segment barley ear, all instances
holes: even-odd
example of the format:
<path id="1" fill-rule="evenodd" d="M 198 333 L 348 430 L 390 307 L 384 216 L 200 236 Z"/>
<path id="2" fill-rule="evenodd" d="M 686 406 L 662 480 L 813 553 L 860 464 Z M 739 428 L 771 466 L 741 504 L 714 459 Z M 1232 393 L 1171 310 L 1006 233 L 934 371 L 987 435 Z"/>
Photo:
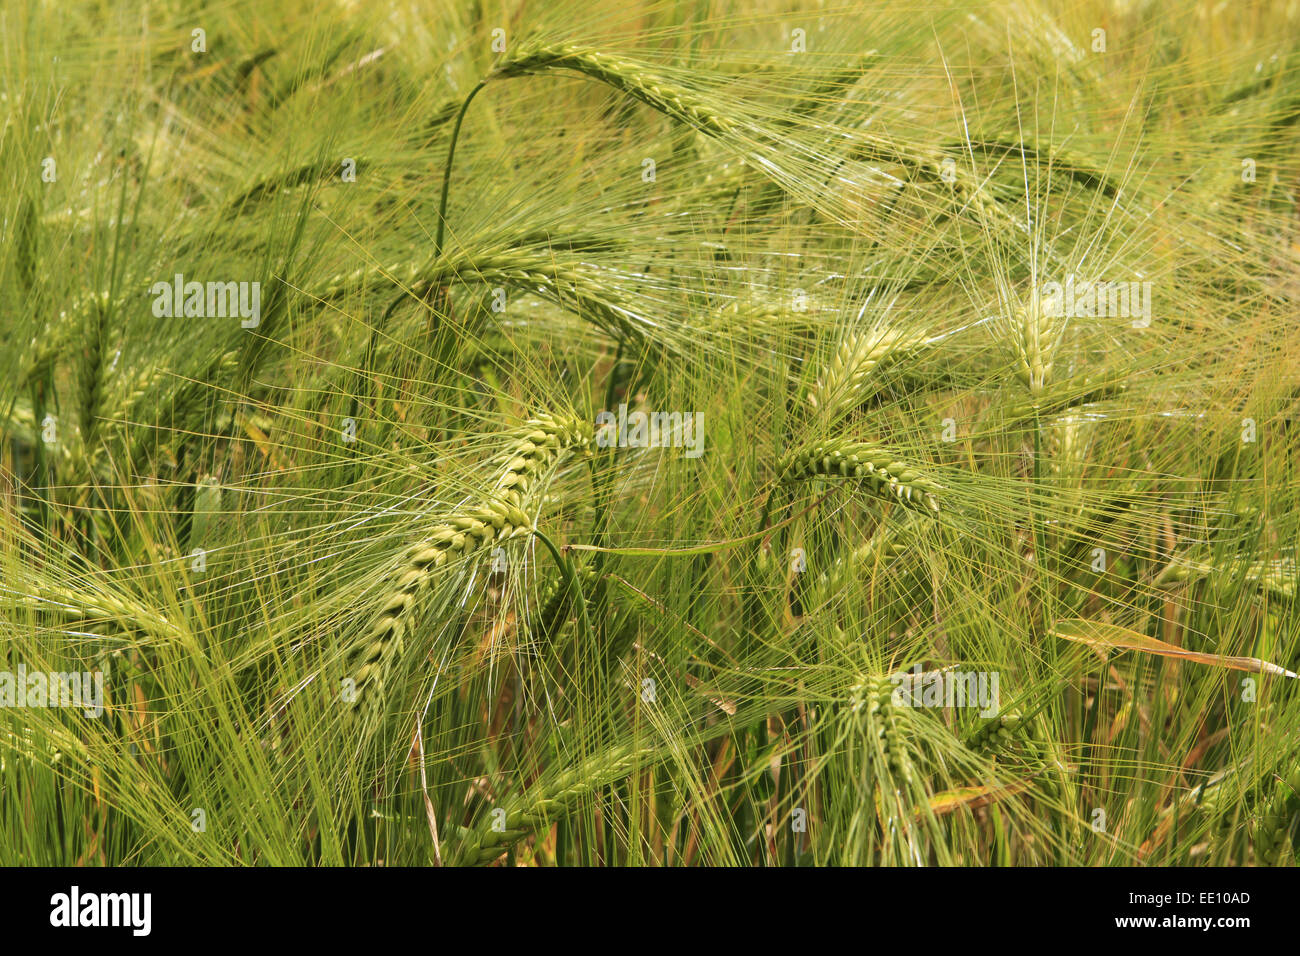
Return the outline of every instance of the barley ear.
<path id="1" fill-rule="evenodd" d="M 1055 322 L 1045 315 L 1036 297 L 1028 307 L 1017 308 L 1012 317 L 1012 336 L 1018 360 L 1017 376 L 1031 395 L 1038 396 L 1048 385 L 1052 369 L 1054 351 L 1063 328 L 1060 319 Z"/>
<path id="2" fill-rule="evenodd" d="M 383 704 L 385 679 L 398 654 L 419 596 L 438 571 L 458 565 L 494 545 L 531 532 L 532 522 L 520 507 L 543 475 L 567 452 L 590 446 L 592 426 L 577 419 L 543 415 L 529 421 L 507 447 L 505 463 L 489 495 L 466 512 L 445 516 L 419 541 L 407 549 L 379 604 L 379 609 L 352 661 L 355 694 L 351 708 L 373 718 Z"/>
<path id="3" fill-rule="evenodd" d="M 853 687 L 850 693 L 851 709 L 862 723 L 867 741 L 884 760 L 884 766 L 878 769 L 877 776 L 892 776 L 897 782 L 910 783 L 913 776 L 910 755 L 902 730 L 898 709 L 893 699 L 896 688 L 894 681 L 886 675 L 873 675 Z"/>
<path id="4" fill-rule="evenodd" d="M 655 73 L 644 64 L 582 46 L 571 44 L 552 45 L 533 42 L 520 45 L 515 52 L 500 62 L 488 78 L 508 77 L 559 69 L 576 72 L 621 91 L 665 114 L 682 121 L 707 134 L 716 136 L 735 130 L 736 123 L 708 105 L 690 90 Z"/>
<path id="5" fill-rule="evenodd" d="M 877 368 L 910 353 L 926 342 L 924 333 L 884 327 L 864 333 L 855 333 L 845 336 L 808 397 L 809 404 L 826 419 L 835 420 L 869 398 L 873 391 L 872 375 Z"/>
<path id="6" fill-rule="evenodd" d="M 1279 781 L 1271 799 L 1263 806 L 1252 827 L 1252 836 L 1256 852 L 1261 862 L 1267 865 L 1277 865 L 1282 861 L 1288 847 L 1295 851 L 1300 838 L 1300 767 L 1292 768 L 1285 781 Z"/>
<path id="7" fill-rule="evenodd" d="M 659 762 L 669 754 L 666 750 L 622 745 L 596 756 L 546 782 L 540 792 L 507 803 L 500 808 L 506 813 L 487 816 L 483 823 L 474 828 L 458 828 L 459 844 L 455 852 L 455 862 L 461 865 L 483 865 L 497 859 L 513 845 L 530 835 L 541 834 L 550 823 L 573 812 L 584 798 L 633 772 L 639 766 L 644 768 Z"/>
<path id="8" fill-rule="evenodd" d="M 993 753 L 1001 752 L 1011 745 L 1024 729 L 1024 723 L 1021 715 L 1017 710 L 998 715 L 982 724 L 967 736 L 964 741 L 966 747 L 972 750 Z"/>
<path id="9" fill-rule="evenodd" d="M 535 638 L 551 642 L 560 632 L 572 614 L 576 595 L 563 574 L 559 574 L 550 580 L 540 595 L 537 610 L 531 622 L 530 631 Z M 592 567 L 574 562 L 574 573 L 584 589 L 596 580 L 596 570 Z"/>
<path id="10" fill-rule="evenodd" d="M 883 498 L 891 498 L 906 506 L 934 515 L 940 512 L 939 494 L 943 488 L 914 467 L 896 459 L 893 454 L 871 443 L 833 440 L 816 444 L 787 457 L 780 467 L 780 480 L 784 482 L 804 480 L 820 477 L 861 479 L 872 492 Z"/>

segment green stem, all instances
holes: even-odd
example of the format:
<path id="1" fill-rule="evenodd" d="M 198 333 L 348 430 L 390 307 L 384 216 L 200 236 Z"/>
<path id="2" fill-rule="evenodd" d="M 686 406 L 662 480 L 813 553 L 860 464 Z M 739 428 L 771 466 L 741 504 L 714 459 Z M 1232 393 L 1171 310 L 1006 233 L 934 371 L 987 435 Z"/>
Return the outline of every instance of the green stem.
<path id="1" fill-rule="evenodd" d="M 1040 636 L 1045 635 L 1050 628 L 1050 611 L 1048 604 L 1050 593 L 1048 576 L 1046 531 L 1042 517 L 1031 498 L 1030 510 L 1034 540 L 1035 562 L 1035 572 L 1038 577 L 1039 604 L 1040 617 L 1039 624 Z M 1032 495 L 1038 494 L 1042 475 L 1042 439 L 1043 425 L 1036 410 L 1035 415 Z"/>
<path id="2" fill-rule="evenodd" d="M 592 641 L 593 634 L 587 610 L 587 605 L 577 576 L 570 561 L 563 557 L 560 551 L 550 539 L 544 533 L 537 529 L 533 529 L 533 533 L 546 547 L 550 552 L 558 567 L 564 579 L 564 586 L 572 592 L 574 601 L 579 613 L 579 620 L 582 631 L 588 642 Z"/>
<path id="3" fill-rule="evenodd" d="M 459 111 L 452 131 L 445 166 L 439 208 L 438 225 L 435 239 L 434 252 L 435 261 L 441 256 L 444 240 L 451 174 L 459 134 L 465 114 L 477 93 L 484 88 L 488 81 L 486 78 L 479 82 L 466 98 Z"/>
<path id="4" fill-rule="evenodd" d="M 613 474 L 613 456 L 617 449 L 611 445 L 603 462 L 598 452 L 592 457 L 592 482 L 599 510 L 593 535 L 595 543 L 603 547 L 608 544 L 608 530 L 611 505 L 611 486 Z M 608 604 L 608 589 L 603 576 L 607 559 L 605 552 L 596 552 L 593 561 L 593 567 L 597 576 L 595 598 L 597 609 L 597 616 L 601 623 L 603 640 Z M 613 408 L 619 368 L 624 353 L 625 343 L 620 340 L 606 386 L 604 406 L 606 410 Z"/>

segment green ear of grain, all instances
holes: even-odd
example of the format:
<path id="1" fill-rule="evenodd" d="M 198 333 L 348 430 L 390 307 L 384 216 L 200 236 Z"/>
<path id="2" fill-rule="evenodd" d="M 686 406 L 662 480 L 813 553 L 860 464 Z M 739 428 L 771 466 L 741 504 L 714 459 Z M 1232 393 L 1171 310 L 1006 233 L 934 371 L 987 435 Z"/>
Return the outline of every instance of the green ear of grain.
<path id="1" fill-rule="evenodd" d="M 503 469 L 490 492 L 476 505 L 459 514 L 444 516 L 421 541 L 408 548 L 392 578 L 363 642 L 353 656 L 354 712 L 363 709 L 372 716 L 382 704 L 384 681 L 394 659 L 401 651 L 403 638 L 418 597 L 435 574 L 492 546 L 531 532 L 532 522 L 521 508 L 543 475 L 566 453 L 589 447 L 593 426 L 578 419 L 545 415 L 530 420 L 508 445 Z"/>
<path id="2" fill-rule="evenodd" d="M 1267 865 L 1276 865 L 1283 861 L 1288 846 L 1294 850 L 1300 842 L 1300 767 L 1292 768 L 1288 777 L 1278 781 L 1272 797 L 1262 808 L 1252 826 L 1252 835 L 1256 853 L 1260 860 Z"/>
<path id="3" fill-rule="evenodd" d="M 453 856 L 453 865 L 484 865 L 497 859 L 513 845 L 531 835 L 540 835 L 550 824 L 575 812 L 583 800 L 636 771 L 658 765 L 672 755 L 669 748 L 629 744 L 615 746 L 595 755 L 539 784 L 534 792 L 503 804 L 504 815 L 485 814 L 481 823 L 472 828 L 458 827 L 456 831 L 457 843 Z"/>
<path id="4" fill-rule="evenodd" d="M 910 783 L 912 779 L 912 766 L 908 747 L 894 700 L 896 685 L 887 675 L 874 675 L 851 689 L 851 707 L 863 723 L 864 733 L 883 757 L 889 776 L 902 783 Z"/>
<path id="5" fill-rule="evenodd" d="M 971 750 L 996 753 L 1006 749 L 1023 731 L 1024 723 L 1020 714 L 1014 710 L 987 720 L 968 735 L 963 742 Z"/>
<path id="6" fill-rule="evenodd" d="M 1294 558 L 1288 557 L 1246 565 L 1244 572 L 1239 565 L 1227 560 L 1219 565 L 1206 561 L 1198 561 L 1187 556 L 1181 556 L 1173 560 L 1160 572 L 1155 581 L 1156 586 L 1168 586 L 1208 579 L 1231 579 L 1238 574 L 1247 582 L 1283 601 L 1294 599 L 1297 567 Z"/>
<path id="7" fill-rule="evenodd" d="M 424 301 L 432 290 L 455 283 L 490 288 L 497 286 L 534 293 L 591 323 L 616 340 L 638 340 L 656 336 L 660 323 L 641 316 L 639 306 L 634 302 L 614 298 L 599 288 L 591 271 L 557 260 L 553 253 L 524 250 L 508 250 L 503 252 L 472 255 L 445 255 L 424 263 L 405 262 L 383 267 L 369 267 L 333 277 L 317 289 L 316 296 L 325 301 L 337 300 L 348 292 L 364 289 L 389 290 L 396 286 L 409 294 L 412 302 Z"/>
<path id="8" fill-rule="evenodd" d="M 1120 396 L 1128 387 L 1124 376 L 1112 373 L 1089 375 L 1081 375 L 1071 379 L 1055 383 L 1030 399 L 1012 402 L 1005 408 L 1005 420 L 1009 426 L 1036 418 L 1046 418 L 1066 412 L 1084 405 Z"/>
<path id="9" fill-rule="evenodd" d="M 559 633 L 574 609 L 575 595 L 562 574 L 558 574 L 549 581 L 539 598 L 536 612 L 530 624 L 530 629 L 534 637 L 544 641 L 552 641 Z M 596 580 L 595 567 L 575 563 L 574 571 L 581 587 L 585 589 Z"/>
<path id="10" fill-rule="evenodd" d="M 878 496 L 895 500 L 904 505 L 934 515 L 940 512 L 939 496 L 943 491 L 942 486 L 925 476 L 922 471 L 898 459 L 891 453 L 872 443 L 843 440 L 833 440 L 816 444 L 788 456 L 779 467 L 780 480 L 786 482 L 820 478 L 857 478 Z"/>
<path id="11" fill-rule="evenodd" d="M 1046 389 L 1052 372 L 1055 349 L 1063 329 L 1062 320 L 1046 317 L 1036 298 L 1029 306 L 1015 310 L 1011 320 L 1011 330 L 1018 360 L 1017 378 L 1032 396 L 1036 397 Z"/>
<path id="12" fill-rule="evenodd" d="M 873 372 L 885 363 L 895 361 L 919 347 L 927 340 L 924 333 L 885 327 L 881 327 L 864 333 L 853 333 L 843 339 L 831 361 L 808 396 L 809 404 L 827 420 L 834 421 L 870 397 Z"/>
<path id="13" fill-rule="evenodd" d="M 589 47 L 571 44 L 548 44 L 529 42 L 518 46 L 516 50 L 497 64 L 489 78 L 506 78 L 554 70 L 565 70 L 581 74 L 627 94 L 661 112 L 688 124 L 707 134 L 718 135 L 734 131 L 737 126 L 728 118 L 706 104 L 691 91 L 656 74 L 645 65 L 629 59 L 604 53 Z"/>

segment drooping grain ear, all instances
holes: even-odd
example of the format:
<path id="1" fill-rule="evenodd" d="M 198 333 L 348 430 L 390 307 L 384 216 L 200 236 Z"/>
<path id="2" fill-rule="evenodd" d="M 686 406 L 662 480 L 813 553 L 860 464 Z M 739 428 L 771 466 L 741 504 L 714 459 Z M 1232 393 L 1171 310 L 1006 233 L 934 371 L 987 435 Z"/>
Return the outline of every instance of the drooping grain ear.
<path id="1" fill-rule="evenodd" d="M 51 580 L 45 575 L 37 576 L 36 572 L 23 572 L 4 583 L 3 596 L 18 606 L 55 614 L 71 626 L 87 626 L 93 623 L 111 622 L 127 633 L 138 633 L 160 642 L 181 644 L 190 638 L 185 628 L 172 622 L 165 615 L 127 595 L 98 582 L 70 584 Z"/>
<path id="2" fill-rule="evenodd" d="M 539 480 L 566 453 L 590 446 L 592 426 L 576 418 L 543 414 L 529 421 L 505 446 L 505 462 L 495 482 L 478 503 L 463 512 L 445 516 L 418 542 L 409 548 L 378 603 L 378 611 L 367 635 L 353 655 L 353 710 L 372 718 L 382 706 L 382 686 L 396 655 L 401 652 L 403 638 L 419 596 L 438 572 L 486 551 L 490 546 L 528 533 L 532 523 L 521 508 Z"/>
<path id="3" fill-rule="evenodd" d="M 796 481 L 819 477 L 860 479 L 867 488 L 881 497 L 894 499 L 907 506 L 935 515 L 940 511 L 939 496 L 944 489 L 915 467 L 898 460 L 893 454 L 871 443 L 842 440 L 833 440 L 812 445 L 787 457 L 780 467 L 781 481 Z"/>
<path id="4" fill-rule="evenodd" d="M 484 865 L 498 858 L 513 845 L 530 835 L 542 832 L 550 824 L 575 811 L 582 801 L 601 788 L 621 779 L 636 770 L 651 767 L 665 759 L 669 753 L 662 747 L 625 745 L 615 746 L 586 760 L 582 764 L 541 783 L 535 792 L 510 802 L 487 813 L 476 828 L 458 828 L 454 860 L 457 865 Z"/>
<path id="5" fill-rule="evenodd" d="M 719 135 L 736 130 L 734 122 L 708 104 L 694 92 L 657 74 L 645 65 L 632 60 L 578 45 L 526 43 L 496 66 L 488 79 L 518 76 L 552 70 L 565 70 L 581 74 L 625 93 L 653 108 L 710 135 Z"/>
<path id="6" fill-rule="evenodd" d="M 399 289 L 410 294 L 412 305 L 422 299 L 429 290 L 453 283 L 471 283 L 535 294 L 584 319 L 618 341 L 641 341 L 660 331 L 656 320 L 642 315 L 643 305 L 598 285 L 593 269 L 557 259 L 553 253 L 518 249 L 483 254 L 453 254 L 426 261 L 411 261 L 379 267 L 367 267 L 333 277 L 319 287 L 315 295 L 323 301 L 335 301 L 350 291 Z"/>

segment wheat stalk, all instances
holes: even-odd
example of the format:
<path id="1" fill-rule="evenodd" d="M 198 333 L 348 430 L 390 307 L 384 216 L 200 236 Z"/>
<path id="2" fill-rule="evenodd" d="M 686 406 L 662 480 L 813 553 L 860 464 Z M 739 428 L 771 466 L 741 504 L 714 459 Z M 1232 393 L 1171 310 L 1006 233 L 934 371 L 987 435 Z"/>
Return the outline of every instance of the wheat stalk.
<path id="1" fill-rule="evenodd" d="M 871 490 L 883 498 L 891 497 L 903 504 L 933 514 L 939 514 L 940 505 L 937 493 L 942 491 L 942 487 L 911 466 L 896 459 L 893 454 L 874 444 L 841 439 L 822 442 L 788 456 L 781 465 L 779 471 L 781 481 L 793 481 L 821 477 L 849 477 L 865 479 Z"/>
<path id="2" fill-rule="evenodd" d="M 521 509 L 532 487 L 566 452 L 589 447 L 593 426 L 578 419 L 543 415 L 529 421 L 508 447 L 505 464 L 489 493 L 477 505 L 461 513 L 443 517 L 418 543 L 408 548 L 379 605 L 379 610 L 353 660 L 355 691 L 353 710 L 365 703 L 371 711 L 380 703 L 384 677 L 394 657 L 400 652 L 402 639 L 418 595 L 437 572 L 492 545 L 531 532 L 533 523 Z"/>

